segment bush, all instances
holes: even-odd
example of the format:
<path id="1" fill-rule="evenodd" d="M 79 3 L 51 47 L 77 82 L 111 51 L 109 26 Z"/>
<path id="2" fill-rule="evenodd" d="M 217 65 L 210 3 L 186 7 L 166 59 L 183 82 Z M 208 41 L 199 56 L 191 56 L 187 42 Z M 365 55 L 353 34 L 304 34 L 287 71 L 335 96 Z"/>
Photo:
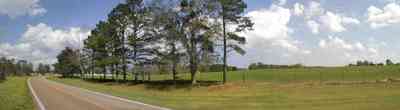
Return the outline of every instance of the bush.
<path id="1" fill-rule="evenodd" d="M 260 62 L 256 63 L 253 63 L 249 65 L 248 69 L 252 70 L 257 69 L 280 69 L 295 68 L 300 68 L 305 67 L 301 64 L 285 65 L 278 65 L 268 64 L 264 64 Z"/>
<path id="2" fill-rule="evenodd" d="M 223 70 L 223 64 L 212 64 L 214 65 L 210 65 L 208 73 L 209 72 L 222 72 Z M 234 66 L 228 66 L 227 70 L 228 68 L 228 71 L 234 71 L 238 70 L 238 68 Z"/>

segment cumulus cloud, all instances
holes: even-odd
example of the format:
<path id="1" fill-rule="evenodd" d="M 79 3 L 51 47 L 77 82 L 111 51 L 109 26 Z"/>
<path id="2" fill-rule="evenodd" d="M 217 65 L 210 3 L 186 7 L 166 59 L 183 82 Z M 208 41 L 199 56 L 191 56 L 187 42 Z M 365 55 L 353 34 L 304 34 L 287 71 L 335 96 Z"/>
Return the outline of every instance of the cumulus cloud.
<path id="1" fill-rule="evenodd" d="M 312 52 L 302 47 L 302 42 L 294 39 L 292 35 L 293 30 L 288 26 L 291 19 L 292 14 L 290 9 L 282 7 L 278 5 L 273 5 L 267 9 L 261 9 L 248 12 L 246 15 L 255 23 L 253 27 L 254 30 L 247 32 L 241 34 L 246 37 L 247 43 L 245 46 L 247 53 L 244 57 L 247 57 L 242 59 L 250 60 L 246 62 L 266 61 L 270 61 L 275 63 L 279 62 L 283 62 L 283 60 L 277 62 L 276 58 L 284 57 L 288 62 L 290 57 L 304 55 L 309 54 Z M 268 59 L 268 58 L 275 58 L 274 62 Z M 295 60 L 289 60 L 294 62 Z M 241 61 L 237 63 L 242 63 Z"/>
<path id="2" fill-rule="evenodd" d="M 318 47 L 313 50 L 313 54 L 309 56 L 309 59 L 307 59 L 307 63 L 313 65 L 328 65 L 333 66 L 344 65 L 355 61 L 356 60 L 368 60 L 375 61 L 381 57 L 379 54 L 379 50 L 375 47 L 371 46 L 367 43 L 363 43 L 359 41 L 351 41 L 345 40 L 339 37 L 331 36 L 330 36 L 326 39 L 321 39 L 318 44 Z M 329 56 L 329 59 L 325 59 L 328 58 Z"/>
<path id="3" fill-rule="evenodd" d="M 306 8 L 303 4 L 297 3 L 295 3 L 292 10 L 293 14 L 298 16 L 303 15 L 306 21 L 306 26 L 311 29 L 312 34 L 317 34 L 322 30 L 329 32 L 341 32 L 346 31 L 346 29 L 345 25 L 352 24 L 360 24 L 360 22 L 358 19 L 346 16 L 329 11 L 328 11 L 322 7 L 320 3 L 316 1 L 309 1 Z"/>
<path id="4" fill-rule="evenodd" d="M 39 4 L 40 0 L 0 0 L 0 15 L 6 15 L 12 18 L 14 18 L 18 16 L 28 15 L 32 16 L 41 15 L 47 12 L 48 11 Z"/>
<path id="5" fill-rule="evenodd" d="M 56 55 L 63 49 L 67 46 L 74 48 L 82 48 L 82 40 L 86 38 L 90 34 L 89 31 L 82 30 L 81 28 L 57 29 L 55 29 L 43 23 L 35 25 L 28 25 L 27 31 L 23 34 L 21 38 L 14 44 L 4 43 L 0 45 L 0 56 L 5 56 L 12 57 L 18 59 L 25 59 L 31 61 L 35 63 L 45 63 L 50 64 L 56 62 Z"/>
<path id="6" fill-rule="evenodd" d="M 370 23 L 370 27 L 375 29 L 378 28 L 384 27 L 390 25 L 400 23 L 400 7 L 398 4 L 394 3 L 389 3 L 383 7 L 383 9 L 378 8 L 374 6 L 370 6 L 367 11 L 368 17 L 367 22 Z"/>
<path id="7" fill-rule="evenodd" d="M 360 32 L 368 35 L 371 32 L 369 27 L 357 27 L 361 24 L 366 22 L 360 22 L 359 18 L 366 15 L 363 13 L 349 13 L 341 8 L 330 10 L 331 9 L 328 5 L 342 1 L 323 1 L 327 4 L 322 5 L 318 0 L 300 1 L 300 2 L 285 6 L 273 4 L 267 9 L 261 9 L 247 12 L 246 16 L 250 17 L 255 24 L 252 31 L 243 34 L 247 39 L 248 43 L 245 47 L 247 54 L 242 57 L 235 56 L 230 61 L 236 64 L 247 66 L 248 63 L 261 62 L 271 64 L 289 64 L 300 63 L 312 66 L 341 66 L 353 63 L 357 60 L 367 60 L 376 62 L 380 62 L 389 56 L 398 56 L 398 54 L 390 50 L 395 47 L 387 43 L 380 40 L 385 38 L 376 39 L 360 38 L 365 36 L 357 34 Z M 356 27 L 358 28 L 354 31 L 344 32 Z M 319 37 L 307 37 L 309 36 L 321 36 Z M 327 5 L 329 8 L 322 7 Z M 310 32 L 314 35 L 309 35 Z"/>
<path id="8" fill-rule="evenodd" d="M 303 15 L 304 11 L 304 5 L 299 3 L 295 3 L 293 6 L 293 14 L 298 16 Z"/>
<path id="9" fill-rule="evenodd" d="M 308 19 L 313 18 L 311 17 L 318 16 L 324 14 L 325 10 L 326 9 L 322 8 L 321 4 L 318 2 L 314 1 L 310 1 L 308 4 L 308 6 L 305 10 L 305 17 Z"/>
<path id="10" fill-rule="evenodd" d="M 320 40 L 319 45 L 319 47 L 323 48 L 334 49 L 332 48 L 337 49 L 338 49 L 350 51 L 366 51 L 367 48 L 361 43 L 359 42 L 351 43 L 344 40 L 338 37 L 329 36 L 327 40 Z M 374 53 L 376 52 L 374 51 L 370 51 Z M 368 50 L 370 50 L 369 48 Z"/>
<path id="11" fill-rule="evenodd" d="M 300 42 L 293 39 L 290 35 L 292 30 L 288 26 L 291 16 L 290 10 L 276 5 L 272 5 L 269 9 L 263 9 L 249 12 L 246 16 L 249 16 L 254 23 L 254 30 L 251 31 L 244 34 L 244 35 L 248 40 L 248 46 L 252 48 L 261 46 L 266 49 L 271 48 L 280 48 L 285 49 L 289 52 L 300 53 L 309 53 L 301 49 L 298 44 L 300 43 Z"/>
<path id="12" fill-rule="evenodd" d="M 321 16 L 320 16 L 319 20 L 321 23 L 322 28 L 324 28 L 332 32 L 339 32 L 346 31 L 346 29 L 344 25 L 349 24 L 359 24 L 360 22 L 360 21 L 354 18 L 344 16 L 336 14 L 332 12 L 328 11 L 325 15 Z"/>
<path id="13" fill-rule="evenodd" d="M 307 25 L 309 29 L 310 29 L 313 34 L 318 34 L 319 32 L 319 30 L 320 24 L 315 21 L 311 20 L 309 21 L 307 21 Z"/>

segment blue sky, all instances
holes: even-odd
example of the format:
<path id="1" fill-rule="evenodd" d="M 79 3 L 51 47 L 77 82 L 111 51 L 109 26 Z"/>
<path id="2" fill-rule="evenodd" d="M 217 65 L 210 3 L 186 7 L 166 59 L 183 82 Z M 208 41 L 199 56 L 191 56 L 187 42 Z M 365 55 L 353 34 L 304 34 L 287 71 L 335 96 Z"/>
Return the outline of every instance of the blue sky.
<path id="1" fill-rule="evenodd" d="M 28 24 L 32 24 L 45 23 L 55 28 L 59 28 L 80 27 L 86 29 L 91 29 L 98 21 L 106 18 L 108 12 L 122 0 L 55 0 L 40 0 L 39 5 L 48 11 L 42 15 L 32 16 L 22 15 L 14 18 L 10 18 L 10 17 L 4 14 L 0 15 L 0 27 L 2 34 L 1 41 L 4 42 L 16 42 L 16 41 L 26 29 Z"/>
<path id="2" fill-rule="evenodd" d="M 61 0 L 57 1 L 51 0 L 40 0 L 39 4 L 48 11 L 45 14 L 37 16 L 24 16 L 13 18 L 8 17 L 10 16 L 4 15 L 0 15 L 0 30 L 2 37 L 0 37 L 0 42 L 15 42 L 21 35 L 25 31 L 28 24 L 32 24 L 45 23 L 53 27 L 58 28 L 80 27 L 85 29 L 89 29 L 93 28 L 96 23 L 100 20 L 104 20 L 113 7 L 124 0 L 70 0 Z M 265 0 L 245 0 L 250 5 L 249 10 L 259 9 L 270 5 L 273 1 Z"/>
<path id="3" fill-rule="evenodd" d="M 255 24 L 253 32 L 239 33 L 246 37 L 248 42 L 243 46 L 246 50 L 247 54 L 243 56 L 234 54 L 230 55 L 229 63 L 237 66 L 244 67 L 253 62 L 262 62 L 272 64 L 290 64 L 301 63 L 307 65 L 338 66 L 354 62 L 356 60 L 370 60 L 376 62 L 381 62 L 388 58 L 398 61 L 400 60 L 400 53 L 395 50 L 400 50 L 400 40 L 398 36 L 400 32 L 400 5 L 397 0 L 244 0 L 249 5 L 244 15 L 251 17 Z M 2 0 L 0 3 L 0 56 L 6 56 L 21 59 L 27 59 L 37 63 L 54 63 L 56 54 L 66 46 L 79 47 L 82 39 L 89 35 L 89 32 L 99 20 L 104 20 L 111 9 L 124 0 Z"/>

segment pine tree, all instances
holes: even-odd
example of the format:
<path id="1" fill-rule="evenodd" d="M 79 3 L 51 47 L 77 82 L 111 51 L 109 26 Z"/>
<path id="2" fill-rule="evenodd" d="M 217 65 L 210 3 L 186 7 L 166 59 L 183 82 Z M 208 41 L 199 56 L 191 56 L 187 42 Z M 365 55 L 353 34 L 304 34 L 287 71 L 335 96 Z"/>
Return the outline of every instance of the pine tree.
<path id="1" fill-rule="evenodd" d="M 61 73 L 62 75 L 62 77 L 73 77 L 74 74 L 80 72 L 79 57 L 79 51 L 75 50 L 71 49 L 73 48 L 66 47 L 64 50 L 63 49 L 59 55 L 57 55 L 57 62 L 58 63 L 54 64 L 55 70 L 57 73 Z"/>
<path id="2" fill-rule="evenodd" d="M 213 10 L 210 8 L 212 4 L 211 0 L 181 0 L 179 5 L 178 16 L 177 22 L 179 26 L 178 31 L 182 35 L 180 40 L 185 48 L 186 53 L 188 57 L 192 84 L 196 84 L 196 73 L 198 72 L 198 68 L 202 53 L 205 52 L 213 53 L 215 44 L 214 40 L 215 36 L 217 30 L 213 30 L 215 25 L 212 25 L 211 21 L 210 21 Z"/>
<path id="3" fill-rule="evenodd" d="M 253 24 L 249 18 L 242 15 L 247 7 L 246 3 L 242 0 L 217 0 L 216 4 L 216 8 L 219 13 L 219 20 L 220 18 L 222 23 L 222 27 L 223 55 L 223 83 L 225 83 L 227 79 L 226 80 L 227 67 L 228 69 L 227 59 L 228 49 L 231 49 L 236 52 L 240 54 L 245 54 L 244 48 L 243 50 L 240 46 L 240 45 L 245 44 L 246 39 L 242 36 L 240 36 L 236 33 L 242 32 L 248 29 L 252 29 Z M 232 27 L 236 27 L 235 28 L 234 30 L 229 30 L 227 29 Z"/>
<path id="4" fill-rule="evenodd" d="M 177 75 L 178 73 L 177 68 L 180 61 L 185 54 L 184 52 L 184 48 L 181 41 L 180 40 L 183 35 L 179 32 L 179 28 L 180 28 L 177 16 L 178 16 L 178 13 L 173 10 L 171 3 L 167 2 L 157 1 L 152 4 L 151 11 L 151 17 L 155 18 L 151 24 L 151 26 L 154 31 L 150 31 L 154 33 L 150 33 L 155 37 L 157 44 L 154 48 L 154 51 L 157 56 L 156 61 L 159 65 L 163 65 L 167 63 L 171 65 L 172 78 L 175 82 L 177 79 Z"/>

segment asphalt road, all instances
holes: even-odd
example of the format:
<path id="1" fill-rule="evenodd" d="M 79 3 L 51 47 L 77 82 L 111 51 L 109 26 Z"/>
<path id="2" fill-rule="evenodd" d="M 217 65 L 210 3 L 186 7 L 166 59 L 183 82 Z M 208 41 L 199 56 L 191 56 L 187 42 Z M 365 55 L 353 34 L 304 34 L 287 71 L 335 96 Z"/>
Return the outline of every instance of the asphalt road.
<path id="1" fill-rule="evenodd" d="M 38 110 L 168 110 L 168 109 L 156 106 L 145 104 L 142 103 L 108 95 L 79 88 L 70 86 L 45 79 L 46 78 L 35 77 L 28 80 L 28 84 L 30 83 L 31 87 L 31 91 L 34 97 L 35 102 L 37 106 Z"/>

